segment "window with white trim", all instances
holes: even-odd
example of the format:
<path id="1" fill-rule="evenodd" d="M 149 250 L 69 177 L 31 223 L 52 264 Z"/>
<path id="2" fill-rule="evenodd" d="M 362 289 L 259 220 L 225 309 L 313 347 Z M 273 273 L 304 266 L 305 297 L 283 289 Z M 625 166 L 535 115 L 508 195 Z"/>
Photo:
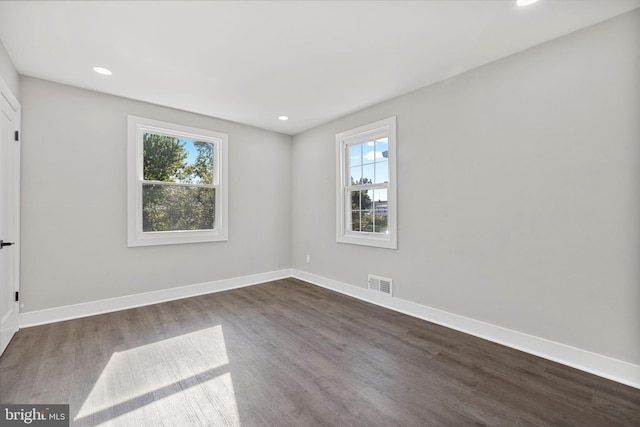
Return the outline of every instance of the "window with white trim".
<path id="1" fill-rule="evenodd" d="M 396 118 L 393 117 L 340 133 L 336 135 L 337 167 L 337 242 L 397 249 L 396 169 Z"/>
<path id="2" fill-rule="evenodd" d="M 228 240 L 227 165 L 227 134 L 134 116 L 128 116 L 128 247 L 219 241 Z"/>

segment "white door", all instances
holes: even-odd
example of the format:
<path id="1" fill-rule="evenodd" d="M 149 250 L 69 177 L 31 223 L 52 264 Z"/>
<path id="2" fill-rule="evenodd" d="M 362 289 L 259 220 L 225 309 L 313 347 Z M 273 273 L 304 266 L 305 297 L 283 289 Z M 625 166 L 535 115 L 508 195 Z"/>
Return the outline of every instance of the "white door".
<path id="1" fill-rule="evenodd" d="M 0 355 L 4 351 L 12 337 L 18 329 L 18 314 L 19 308 L 16 296 L 19 289 L 19 229 L 20 147 L 19 138 L 20 120 L 20 105 L 1 78 L 0 79 L 0 246 Z"/>

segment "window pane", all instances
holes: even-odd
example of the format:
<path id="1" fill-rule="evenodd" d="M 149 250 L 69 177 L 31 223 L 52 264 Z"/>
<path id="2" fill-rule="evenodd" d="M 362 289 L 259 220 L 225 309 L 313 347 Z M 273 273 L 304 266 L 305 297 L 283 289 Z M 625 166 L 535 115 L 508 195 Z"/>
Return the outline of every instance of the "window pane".
<path id="1" fill-rule="evenodd" d="M 149 133 L 143 133 L 143 157 L 144 169 L 143 174 L 144 180 L 151 180 L 167 182 L 196 183 L 213 184 L 214 144 L 209 142 L 194 141 L 190 139 L 173 137 L 164 135 Z"/>
<path id="2" fill-rule="evenodd" d="M 163 135 L 148 133 L 144 133 L 143 138 L 144 180 L 150 180 L 174 182 L 178 180 L 179 176 L 187 155 L 184 145 L 178 138 Z"/>
<path id="3" fill-rule="evenodd" d="M 374 222 L 375 220 L 374 232 L 385 233 L 388 231 L 388 213 L 386 209 L 384 210 L 376 210 L 375 215 Z"/>
<path id="4" fill-rule="evenodd" d="M 374 183 L 383 183 L 389 181 L 388 154 L 388 138 L 385 138 L 375 141 L 375 178 Z"/>
<path id="5" fill-rule="evenodd" d="M 360 211 L 358 210 L 359 211 L 354 211 L 351 213 L 352 219 L 351 226 L 351 230 L 359 232 L 360 230 Z"/>
<path id="6" fill-rule="evenodd" d="M 380 183 L 389 182 L 389 177 L 388 162 L 385 158 L 384 161 L 375 163 L 375 183 Z"/>
<path id="7" fill-rule="evenodd" d="M 373 208 L 377 210 L 386 210 L 388 205 L 387 196 L 387 189 L 377 189 L 373 190 L 373 200 L 374 206 Z"/>
<path id="8" fill-rule="evenodd" d="M 363 169 L 362 184 L 373 183 L 374 181 L 374 164 L 371 164 L 363 166 Z"/>
<path id="9" fill-rule="evenodd" d="M 361 144 L 362 148 L 363 164 L 369 164 L 373 163 L 376 159 L 375 147 L 375 143 L 372 141 Z"/>
<path id="10" fill-rule="evenodd" d="M 143 184 L 143 232 L 162 231 L 191 230 L 213 230 L 215 206 L 215 189 L 209 188 Z"/>
<path id="11" fill-rule="evenodd" d="M 385 138 L 375 141 L 376 160 L 379 160 L 388 158 L 388 138 Z"/>
<path id="12" fill-rule="evenodd" d="M 351 191 L 350 193 L 351 205 L 351 209 L 354 210 L 360 210 L 360 191 Z"/>
<path id="13" fill-rule="evenodd" d="M 353 210 L 370 209 L 372 206 L 372 201 L 370 195 L 371 190 L 367 190 L 357 191 L 350 191 L 351 205 L 351 209 Z"/>
<path id="14" fill-rule="evenodd" d="M 361 218 L 361 231 L 366 232 L 373 232 L 373 216 L 372 211 L 362 211 Z"/>
<path id="15" fill-rule="evenodd" d="M 184 182 L 204 184 L 214 184 L 214 144 L 209 142 L 196 141 L 185 139 L 181 139 L 185 144 L 185 148 L 188 154 L 186 162 Z"/>
<path id="16" fill-rule="evenodd" d="M 372 190 L 363 190 L 361 191 L 360 192 L 360 208 L 364 210 L 365 209 L 370 209 L 372 206 L 372 201 L 370 195 L 370 191 Z"/>
<path id="17" fill-rule="evenodd" d="M 352 166 L 356 166 L 361 165 L 362 161 L 362 146 L 363 145 L 359 144 L 350 147 L 350 165 Z"/>
<path id="18" fill-rule="evenodd" d="M 351 167 L 351 184 L 357 184 L 361 183 L 362 175 L 362 168 L 361 166 Z"/>

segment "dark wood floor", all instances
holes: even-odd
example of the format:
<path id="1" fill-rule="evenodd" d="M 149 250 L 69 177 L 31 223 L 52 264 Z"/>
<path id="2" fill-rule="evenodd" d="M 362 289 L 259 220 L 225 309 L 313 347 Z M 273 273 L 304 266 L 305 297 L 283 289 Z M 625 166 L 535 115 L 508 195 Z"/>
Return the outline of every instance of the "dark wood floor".
<path id="1" fill-rule="evenodd" d="M 288 279 L 235 290 L 87 318 L 20 330 L 0 360 L 0 403 L 69 403 L 73 425 L 157 426 L 226 425 L 254 426 L 462 426 L 466 425 L 525 426 L 563 425 L 582 426 L 640 426 L 640 390 L 607 380 L 439 326 L 372 305 L 293 279 Z"/>

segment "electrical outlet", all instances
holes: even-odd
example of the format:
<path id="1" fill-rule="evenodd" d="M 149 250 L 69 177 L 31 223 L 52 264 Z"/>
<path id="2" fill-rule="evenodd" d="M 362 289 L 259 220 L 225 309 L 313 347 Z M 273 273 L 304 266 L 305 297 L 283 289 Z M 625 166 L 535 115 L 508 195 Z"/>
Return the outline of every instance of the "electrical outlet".
<path id="1" fill-rule="evenodd" d="M 310 263 L 311 261 L 310 254 L 306 254 L 306 263 Z"/>

